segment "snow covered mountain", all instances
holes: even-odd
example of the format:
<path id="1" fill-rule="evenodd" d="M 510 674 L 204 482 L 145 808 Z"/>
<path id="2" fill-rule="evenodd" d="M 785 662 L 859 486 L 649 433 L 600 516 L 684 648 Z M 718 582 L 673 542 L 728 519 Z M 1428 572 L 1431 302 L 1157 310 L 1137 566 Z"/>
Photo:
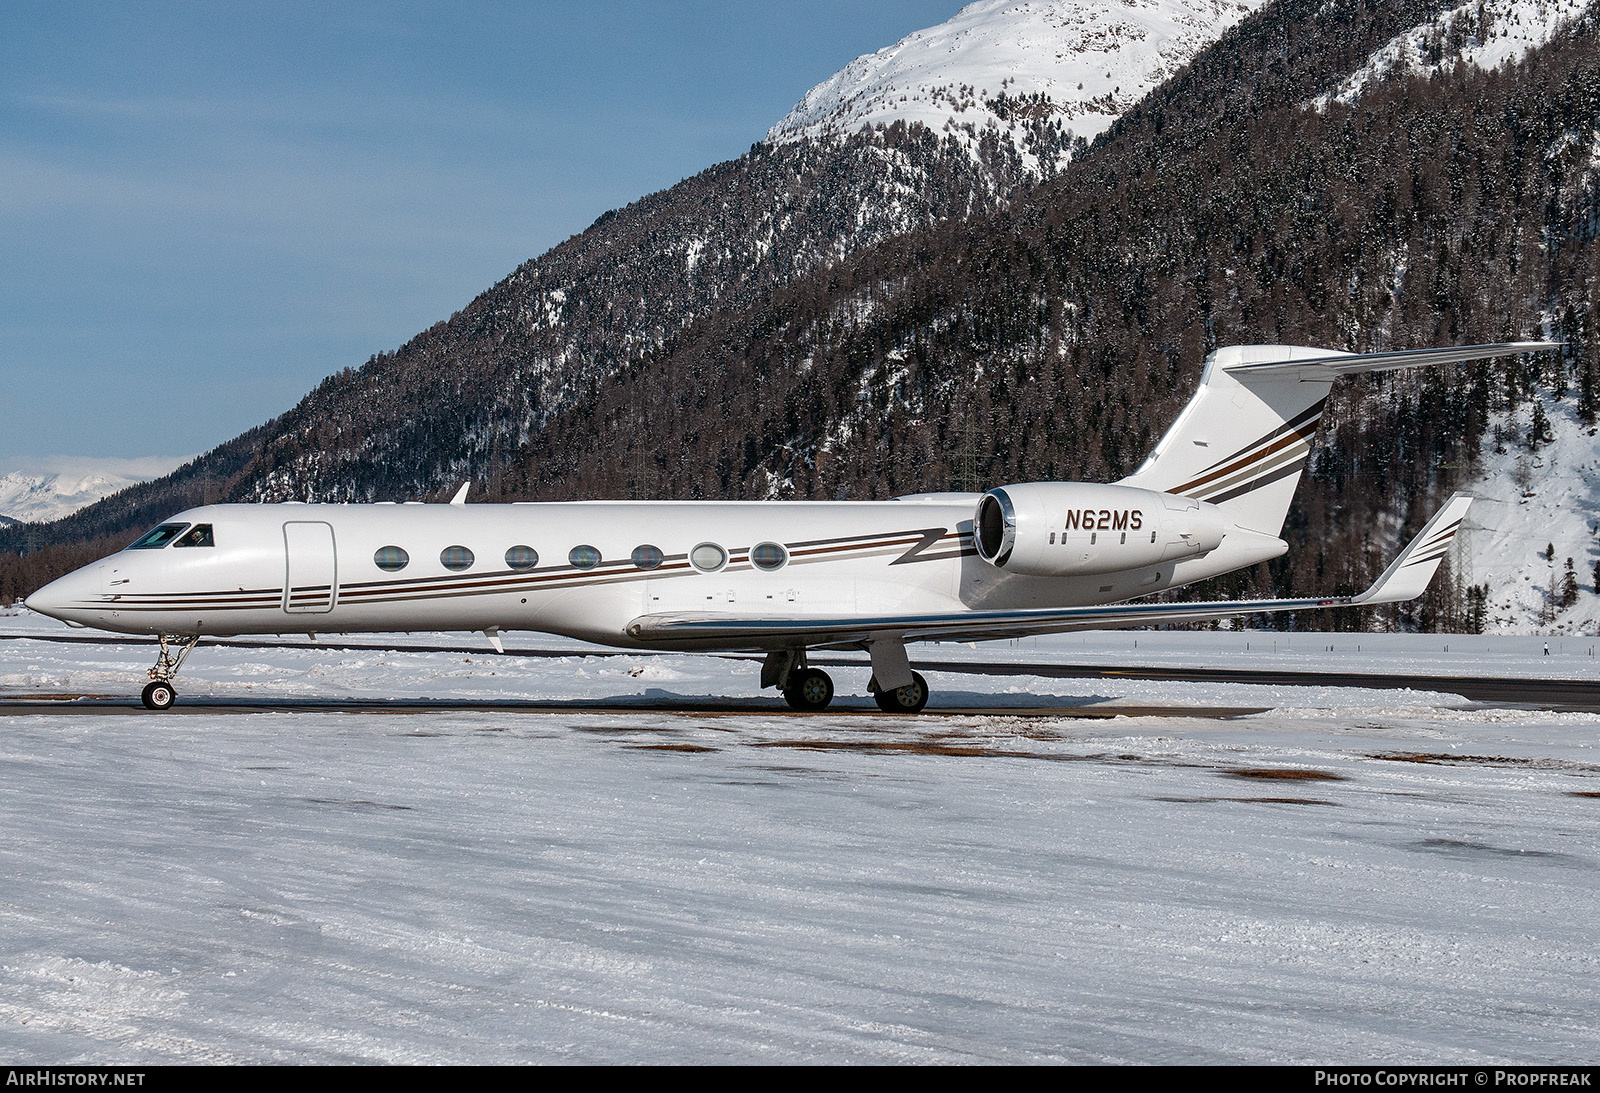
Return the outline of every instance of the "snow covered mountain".
<path id="1" fill-rule="evenodd" d="M 1048 144 L 1093 139 L 1132 105 L 1267 0 L 981 0 L 966 7 L 946 23 L 910 34 L 895 44 L 859 58 L 810 91 L 768 134 L 772 142 L 849 133 L 868 125 L 921 122 L 937 133 L 963 134 L 974 144 L 989 127 L 1009 136 L 1031 171 L 1050 168 Z"/>
<path id="2" fill-rule="evenodd" d="M 1478 498 L 1453 557 L 1459 580 L 1489 587 L 1485 627 L 1499 633 L 1595 634 L 1600 619 L 1600 449 L 1596 428 L 1583 422 L 1572 399 L 1558 398 L 1537 402 L 1539 418 L 1530 407 L 1497 413 L 1485 443 L 1481 473 L 1463 486 Z M 1319 110 L 1332 102 L 1354 106 L 1369 87 L 1390 76 L 1437 76 L 1463 64 L 1488 71 L 1513 62 L 1551 41 L 1561 29 L 1594 7 L 1594 0 L 1471 0 L 1397 34 L 1332 91 L 1314 100 Z M 1593 178 L 1593 156 L 1584 178 Z"/>
<path id="3" fill-rule="evenodd" d="M 1600 593 L 1595 592 L 1600 546 L 1600 429 L 1582 422 L 1571 400 L 1551 400 L 1512 414 L 1500 413 L 1491 432 L 1496 441 L 1485 449 L 1482 476 L 1468 488 L 1478 499 L 1469 515 L 1454 562 L 1464 583 L 1489 586 L 1486 628 L 1499 633 L 1595 634 L 1600 623 Z"/>
<path id="4" fill-rule="evenodd" d="M 192 457 L 156 457 L 146 459 L 68 460 L 29 469 L 15 470 L 0 477 L 0 526 L 25 522 L 43 522 L 58 519 L 128 487 L 166 474 Z"/>
<path id="5" fill-rule="evenodd" d="M 1592 7 L 1592 0 L 1471 0 L 1395 36 L 1341 83 L 1337 89 L 1315 100 L 1319 109 L 1332 100 L 1348 106 L 1357 100 L 1368 85 L 1391 74 L 1437 75 L 1462 62 L 1488 71 L 1521 58 L 1530 51 L 1549 42 L 1561 27 Z"/>

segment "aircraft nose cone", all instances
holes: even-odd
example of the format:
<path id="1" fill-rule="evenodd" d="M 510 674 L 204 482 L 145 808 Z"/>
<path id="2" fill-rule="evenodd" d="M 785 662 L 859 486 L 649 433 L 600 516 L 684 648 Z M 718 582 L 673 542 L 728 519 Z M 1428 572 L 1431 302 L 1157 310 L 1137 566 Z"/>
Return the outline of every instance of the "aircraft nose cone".
<path id="1" fill-rule="evenodd" d="M 23 602 L 27 609 L 64 621 L 75 621 L 70 617 L 75 608 L 80 611 L 91 608 L 93 600 L 97 599 L 98 583 L 88 571 L 78 570 L 49 583 L 26 597 Z"/>
<path id="2" fill-rule="evenodd" d="M 66 605 L 59 586 L 63 582 L 59 579 L 42 587 L 24 598 L 23 604 L 28 610 L 49 616 L 59 618 L 58 612 Z"/>

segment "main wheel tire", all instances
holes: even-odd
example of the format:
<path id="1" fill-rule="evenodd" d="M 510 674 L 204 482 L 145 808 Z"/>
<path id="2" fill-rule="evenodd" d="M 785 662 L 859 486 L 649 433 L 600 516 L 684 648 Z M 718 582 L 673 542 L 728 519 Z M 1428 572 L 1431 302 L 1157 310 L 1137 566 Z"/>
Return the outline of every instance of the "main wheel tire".
<path id="1" fill-rule="evenodd" d="M 804 710 L 819 710 L 825 708 L 831 703 L 834 693 L 834 686 L 828 674 L 818 669 L 807 668 L 791 674 L 788 685 L 783 691 L 786 701 L 794 708 Z"/>
<path id="2" fill-rule="evenodd" d="M 148 709 L 156 711 L 164 711 L 169 709 L 175 704 L 176 694 L 171 684 L 163 681 L 153 681 L 144 688 L 141 697 L 143 705 Z"/>
<path id="3" fill-rule="evenodd" d="M 879 691 L 873 696 L 880 709 L 888 713 L 918 713 L 926 706 L 929 696 L 929 690 L 925 678 L 919 673 L 913 672 L 913 683 L 892 691 Z"/>

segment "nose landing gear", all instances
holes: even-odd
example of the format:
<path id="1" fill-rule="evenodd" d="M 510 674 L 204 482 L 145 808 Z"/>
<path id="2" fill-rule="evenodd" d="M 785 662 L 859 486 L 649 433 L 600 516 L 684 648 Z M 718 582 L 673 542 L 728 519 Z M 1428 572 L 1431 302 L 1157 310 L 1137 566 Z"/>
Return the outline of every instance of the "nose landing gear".
<path id="1" fill-rule="evenodd" d="M 176 692 L 170 683 L 163 681 L 153 681 L 145 686 L 141 695 L 141 700 L 145 708 L 156 711 L 163 711 L 169 709 L 176 701 Z"/>
<path id="2" fill-rule="evenodd" d="M 169 644 L 172 639 L 163 633 L 159 637 L 160 649 L 156 663 L 147 673 L 153 682 L 146 685 L 141 694 L 141 702 L 148 710 L 163 711 L 170 709 L 176 702 L 176 692 L 171 682 L 197 644 L 200 636 L 178 636 L 183 643 L 174 656 Z"/>

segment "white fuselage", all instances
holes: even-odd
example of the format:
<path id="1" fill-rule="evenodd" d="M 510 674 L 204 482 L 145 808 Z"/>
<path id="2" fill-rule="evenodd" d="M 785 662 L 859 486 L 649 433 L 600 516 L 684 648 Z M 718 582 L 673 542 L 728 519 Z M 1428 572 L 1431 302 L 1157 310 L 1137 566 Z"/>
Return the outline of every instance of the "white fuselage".
<path id="1" fill-rule="evenodd" d="M 1248 534 L 1230 535 L 1204 556 L 1082 576 L 1029 576 L 1006 573 L 979 557 L 971 540 L 976 494 L 949 494 L 876 502 L 584 502 L 495 505 L 386 504 L 364 505 L 287 504 L 206 506 L 174 515 L 169 524 L 211 528 L 210 544 L 124 550 L 45 586 L 28 603 L 70 623 L 129 633 L 183 635 L 430 630 L 534 630 L 619 646 L 637 646 L 626 629 L 639 616 L 674 612 L 721 613 L 740 618 L 801 618 L 1039 608 L 1114 603 L 1221 573 L 1282 553 L 1281 540 Z M 694 642 L 694 648 L 752 648 L 764 642 Z M 592 548 L 600 561 L 586 568 L 584 547 Z M 1109 535 L 1094 549 L 1122 549 Z"/>

